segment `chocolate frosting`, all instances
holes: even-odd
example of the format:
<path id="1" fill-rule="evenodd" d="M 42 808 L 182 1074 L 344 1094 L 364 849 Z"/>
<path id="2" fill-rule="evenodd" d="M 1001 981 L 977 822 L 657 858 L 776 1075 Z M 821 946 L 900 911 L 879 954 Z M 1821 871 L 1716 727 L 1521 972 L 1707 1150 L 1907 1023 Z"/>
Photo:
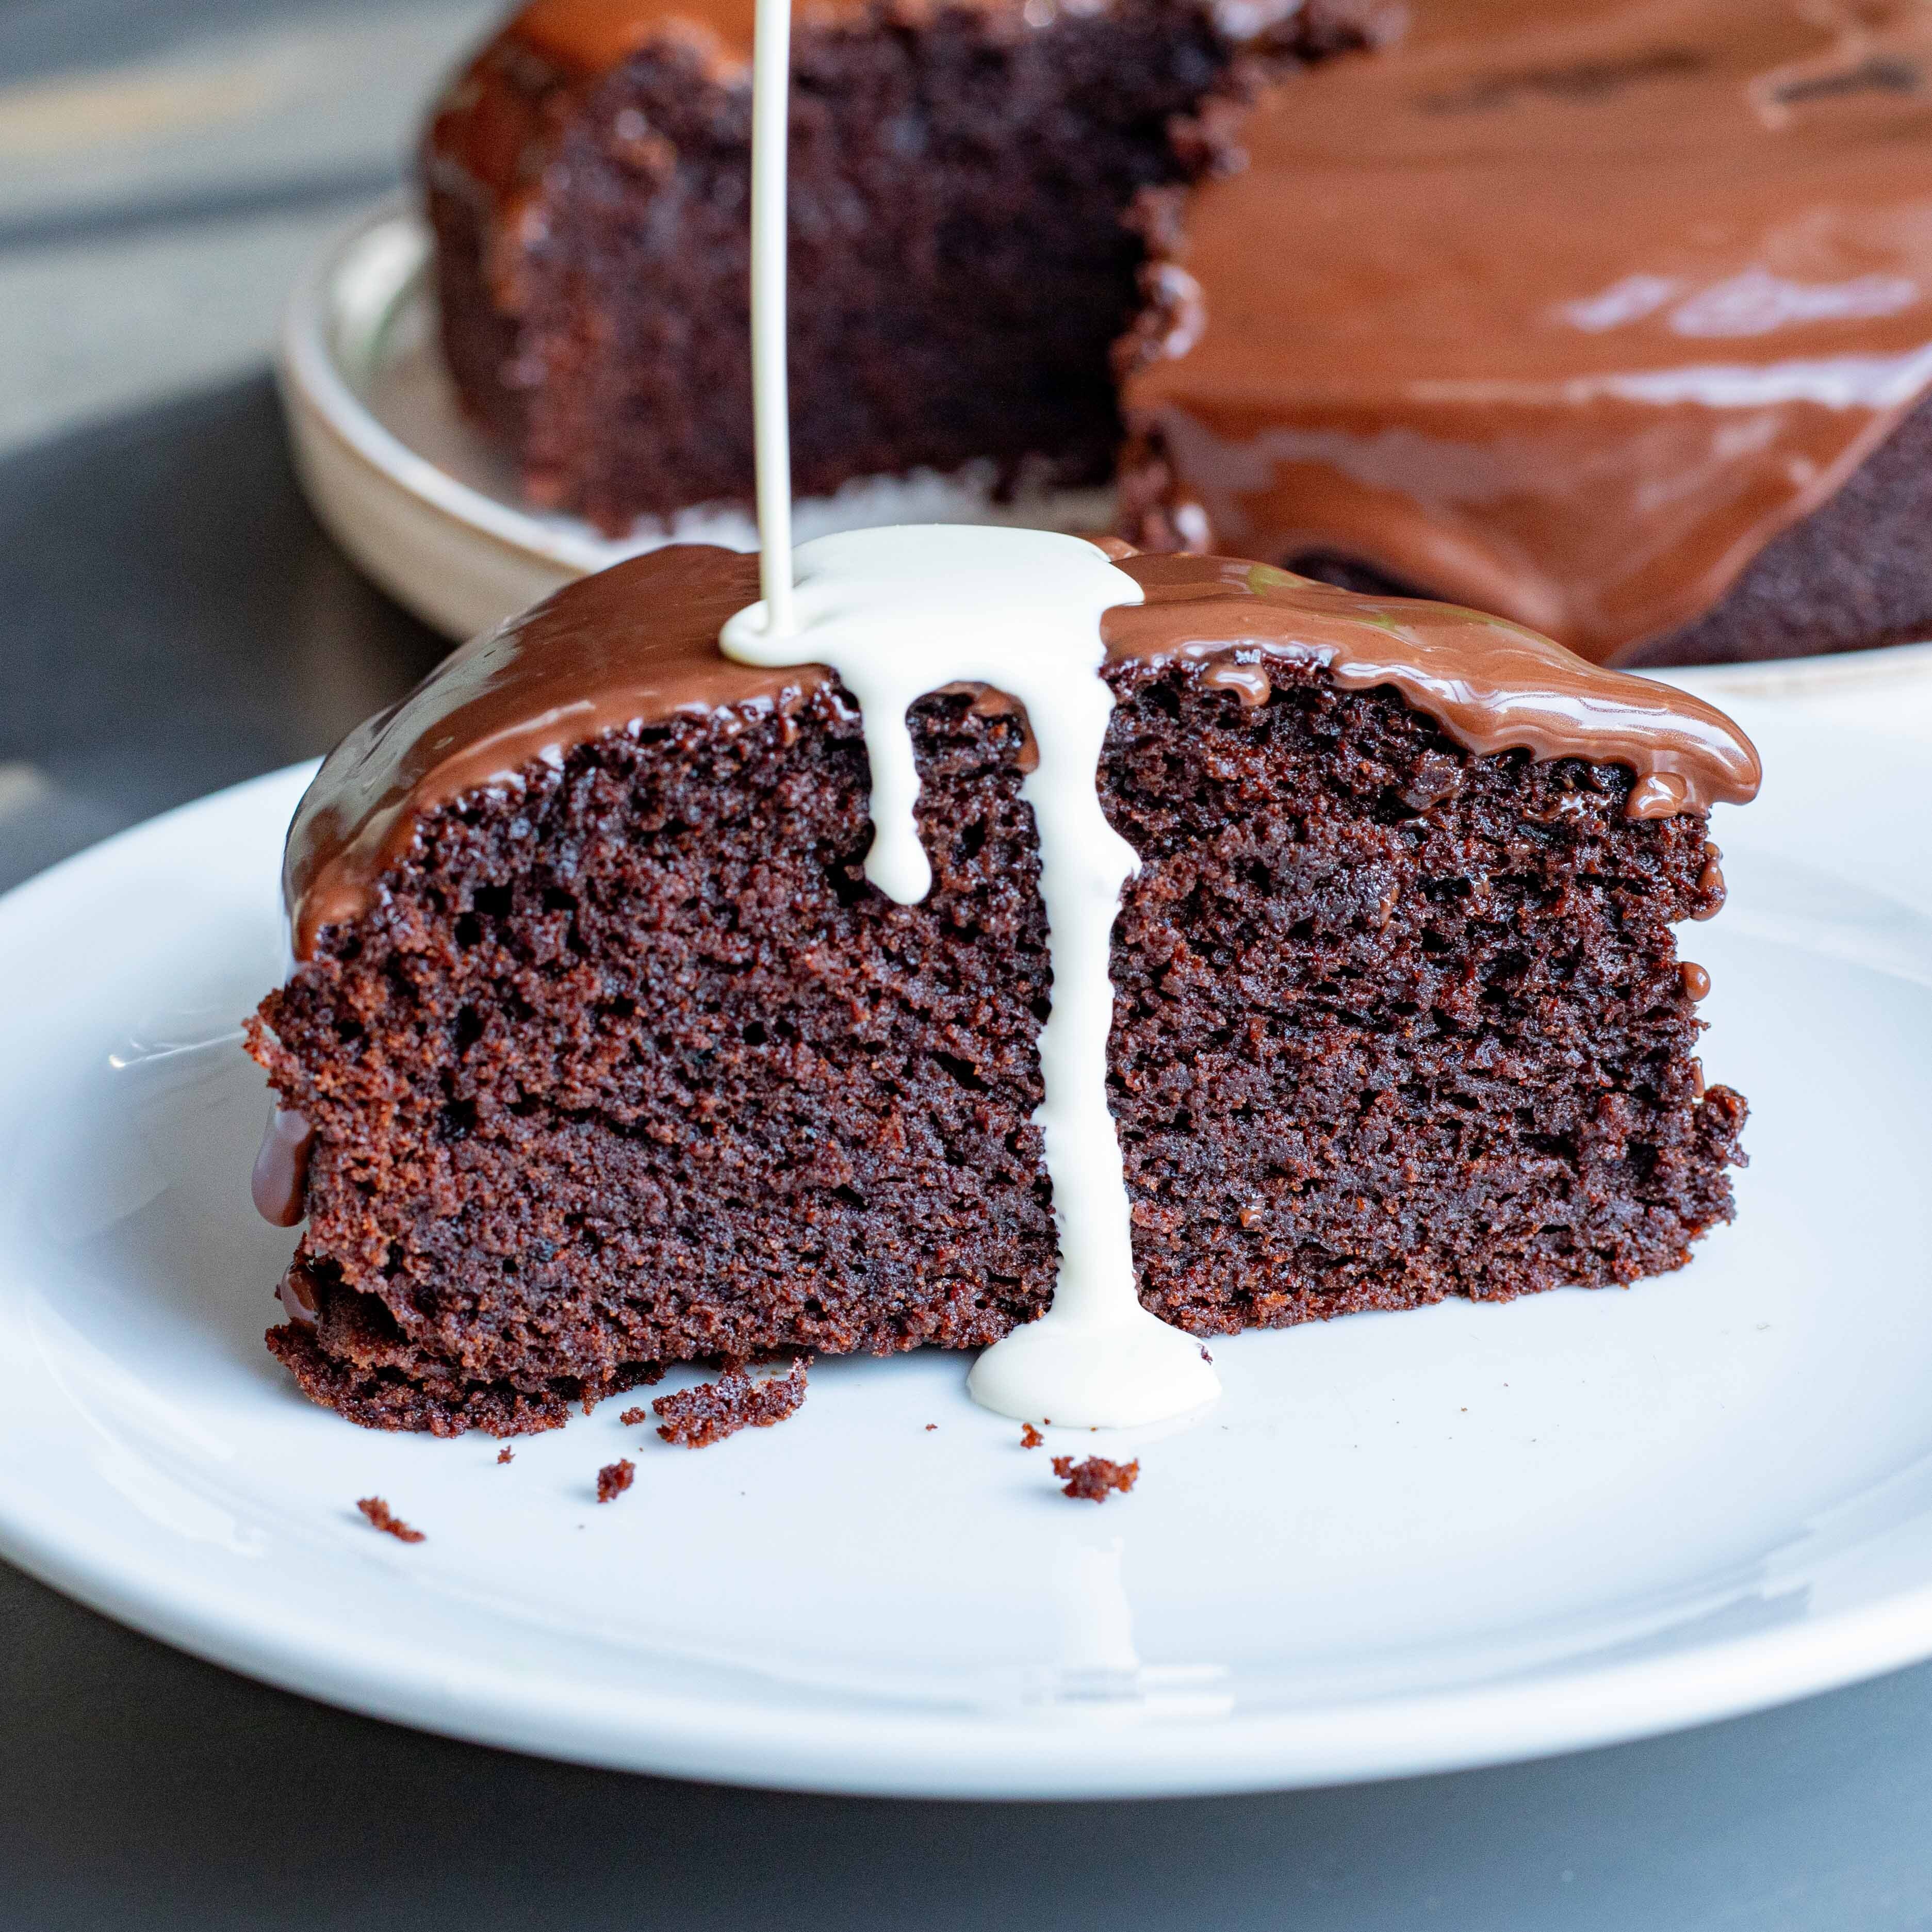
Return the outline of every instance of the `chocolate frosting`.
<path id="1" fill-rule="evenodd" d="M 1392 50 L 1297 78 L 1266 95 L 1246 124 L 1246 172 L 1202 188 L 1186 212 L 1184 238 L 1150 281 L 1162 310 L 1138 334 L 1157 356 L 1126 383 L 1130 420 L 1155 434 L 1220 544 L 1280 562 L 1325 552 L 1534 626 L 1596 661 L 1609 661 L 1709 608 L 1771 538 L 1828 499 L 1932 384 L 1932 4 L 1910 0 L 1416 0 L 1409 35 Z"/>
<path id="2" fill-rule="evenodd" d="M 259 1148 L 251 1174 L 251 1198 L 259 1215 L 272 1225 L 286 1227 L 297 1225 L 304 1216 L 308 1164 L 314 1141 L 313 1128 L 299 1112 L 278 1105 L 274 1108 Z"/>
<path id="3" fill-rule="evenodd" d="M 284 880 L 297 960 L 313 958 L 323 928 L 357 917 L 371 902 L 384 874 L 409 853 L 422 816 L 482 787 L 520 785 L 532 766 L 558 764 L 572 748 L 606 733 L 722 710 L 788 712 L 832 679 L 822 666 L 760 670 L 725 658 L 716 642 L 724 620 L 758 598 L 757 558 L 712 547 L 683 545 L 657 550 L 567 586 L 518 619 L 460 648 L 400 704 L 358 728 L 329 757 L 298 807 L 288 842 Z M 1667 685 L 1596 668 L 1517 625 L 1443 604 L 1366 598 L 1245 561 L 1208 556 L 1150 556 L 1113 542 L 1103 546 L 1143 588 L 1146 602 L 1108 610 L 1102 629 L 1112 662 L 1216 659 L 1210 673 L 1250 704 L 1266 700 L 1269 658 L 1317 662 L 1346 688 L 1389 685 L 1477 754 L 1522 748 L 1538 760 L 1568 757 L 1628 766 L 1636 778 L 1627 809 L 1640 818 L 1748 800 L 1756 791 L 1760 766 L 1750 742 L 1720 712 Z"/>
<path id="4" fill-rule="evenodd" d="M 1178 658 L 1239 656 L 1210 674 L 1238 688 L 1245 704 L 1265 700 L 1252 681 L 1262 667 L 1240 662 L 1250 652 L 1317 661 L 1346 689 L 1391 686 L 1466 748 L 1481 755 L 1521 748 L 1540 761 L 1570 757 L 1628 767 L 1636 778 L 1626 808 L 1634 818 L 1663 817 L 1754 797 L 1762 773 L 1754 747 L 1728 717 L 1702 700 L 1654 681 L 1595 667 L 1519 624 L 1456 606 L 1420 599 L 1370 598 L 1241 560 L 1196 556 L 1126 558 L 1120 566 L 1143 585 L 1147 602 L 1110 610 L 1103 627 L 1111 658 L 1160 664 Z"/>
<path id="5" fill-rule="evenodd" d="M 504 30 L 505 38 L 548 62 L 561 74 L 592 77 L 608 70 L 655 39 L 675 36 L 709 40 L 724 58 L 742 65 L 749 61 L 754 19 L 754 0 L 533 0 L 512 18 Z M 815 10 L 814 16 L 856 14 L 861 10 L 855 0 L 843 0 L 843 4 Z"/>
<path id="6" fill-rule="evenodd" d="M 409 850 L 419 817 L 481 786 L 515 783 L 528 766 L 559 763 L 572 748 L 616 728 L 733 707 L 790 709 L 830 676 L 819 667 L 763 671 L 731 662 L 717 648 L 724 620 L 758 598 L 757 557 L 708 546 L 676 546 L 628 560 L 576 582 L 452 654 L 403 701 L 358 726 L 331 754 L 297 809 L 285 854 L 284 887 L 297 959 L 312 958 L 320 928 L 358 915 L 380 876 Z"/>

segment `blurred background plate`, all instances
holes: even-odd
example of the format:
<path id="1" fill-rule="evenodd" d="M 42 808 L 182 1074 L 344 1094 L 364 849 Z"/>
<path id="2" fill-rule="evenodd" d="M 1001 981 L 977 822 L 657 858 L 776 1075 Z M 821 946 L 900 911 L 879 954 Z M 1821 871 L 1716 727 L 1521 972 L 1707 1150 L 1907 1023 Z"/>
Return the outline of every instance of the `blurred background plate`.
<path id="1" fill-rule="evenodd" d="M 400 197 L 331 242 L 304 272 L 285 311 L 278 369 L 302 485 L 324 524 L 374 580 L 424 620 L 455 638 L 491 626 L 574 578 L 666 542 L 690 541 L 755 549 L 756 528 L 746 512 L 724 506 L 692 509 L 665 526 L 640 524 L 630 537 L 614 541 L 576 518 L 532 510 L 522 501 L 513 466 L 466 420 L 437 351 L 428 226 Z M 991 464 L 944 478 L 931 472 L 851 484 L 830 499 L 802 500 L 794 511 L 798 542 L 838 530 L 898 522 L 986 522 L 1072 530 L 1106 529 L 1113 520 L 1112 491 L 1022 489 L 1008 502 L 994 502 Z"/>

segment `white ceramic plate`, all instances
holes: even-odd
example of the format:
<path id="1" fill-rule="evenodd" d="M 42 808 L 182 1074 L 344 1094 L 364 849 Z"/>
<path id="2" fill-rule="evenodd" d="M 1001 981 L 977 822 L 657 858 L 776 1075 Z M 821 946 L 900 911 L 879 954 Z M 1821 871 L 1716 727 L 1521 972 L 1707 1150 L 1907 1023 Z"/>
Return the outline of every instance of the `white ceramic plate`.
<path id="1" fill-rule="evenodd" d="M 82 1600 L 182 1647 L 315 1696 L 457 1736 L 608 1765 L 830 1790 L 1022 1796 L 1225 1791 L 1468 1766 L 1646 1733 L 1784 1700 L 1932 1654 L 1932 1199 L 1922 1182 L 1932 1115 L 1932 898 L 1916 748 L 1750 714 L 1773 776 L 1762 802 L 1721 823 L 1732 904 L 1688 939 L 1714 978 L 1706 1065 L 1753 1100 L 1739 1215 L 1683 1273 L 1622 1292 L 1558 1292 L 1504 1306 L 1457 1304 L 1215 1343 L 1226 1397 L 1204 1424 L 1116 1438 L 1061 1431 L 1054 1448 L 1142 1456 L 1140 1486 L 1100 1508 L 1064 1499 L 1015 1426 L 971 1406 L 956 1354 L 820 1364 L 796 1418 L 694 1453 L 619 1423 L 622 1397 L 496 1462 L 496 1444 L 367 1433 L 304 1402 L 260 1342 L 290 1236 L 257 1222 L 246 1196 L 264 1089 L 230 1030 L 280 970 L 278 856 L 304 770 L 250 783 L 134 830 L 14 892 L 0 914 L 0 1551 Z M 353 1505 L 374 1493 L 428 1534 L 407 1548 L 368 1528 Z M 622 1454 L 637 1461 L 636 1486 L 608 1508 L 592 1500 L 596 1469 Z"/>
<path id="2" fill-rule="evenodd" d="M 396 201 L 360 221 L 320 252 L 292 292 L 282 325 L 278 369 L 299 476 L 320 518 L 367 572 L 406 605 L 453 638 L 473 635 L 574 578 L 674 538 L 755 548 L 755 529 L 742 512 L 698 510 L 681 517 L 672 530 L 646 527 L 625 542 L 610 542 L 578 518 L 532 512 L 523 503 L 512 468 L 465 419 L 436 349 L 428 230 L 410 207 Z M 798 542 L 836 530 L 897 521 L 998 521 L 1072 530 L 1108 527 L 1114 518 L 1111 491 L 1032 493 L 997 507 L 990 502 L 987 474 L 946 479 L 927 473 L 910 481 L 875 480 L 796 507 Z M 1932 728 L 1932 644 L 1699 672 L 1714 695 L 1837 696 L 1869 711 L 1894 711 L 1901 702 Z"/>

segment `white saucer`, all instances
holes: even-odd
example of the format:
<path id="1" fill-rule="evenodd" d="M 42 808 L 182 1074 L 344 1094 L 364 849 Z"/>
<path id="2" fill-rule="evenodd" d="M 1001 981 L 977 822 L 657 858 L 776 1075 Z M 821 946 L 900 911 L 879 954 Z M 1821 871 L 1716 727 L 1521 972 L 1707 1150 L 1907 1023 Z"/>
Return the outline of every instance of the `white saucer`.
<path id="1" fill-rule="evenodd" d="M 1622 1292 L 1558 1292 L 1504 1306 L 1460 1304 L 1215 1343 L 1226 1397 L 1203 1423 L 1116 1439 L 1062 1431 L 1054 1448 L 1142 1456 L 1139 1487 L 1099 1508 L 1065 1499 L 1014 1426 L 972 1406 L 958 1355 L 820 1364 L 795 1419 L 693 1453 L 619 1423 L 622 1397 L 496 1462 L 496 1444 L 366 1433 L 304 1403 L 260 1343 L 291 1237 L 254 1218 L 246 1177 L 265 1108 L 261 1078 L 225 1034 L 279 972 L 277 860 L 302 770 L 258 780 L 135 830 L 0 901 L 0 1551 L 82 1600 L 189 1650 L 322 1699 L 454 1735 L 598 1763 L 809 1789 L 1053 1796 L 1232 1790 L 1464 1766 L 1648 1733 L 1798 1696 L 1932 1654 L 1932 872 L 1923 854 L 1919 754 L 1889 740 L 1748 713 L 1773 776 L 1762 803 L 1721 821 L 1732 905 L 1687 941 L 1714 978 L 1706 1065 L 1752 1097 L 1740 1216 L 1683 1273 Z M 367 1528 L 354 1504 L 378 1494 L 428 1535 L 408 1548 Z M 621 1454 L 638 1466 L 631 1493 L 598 1507 L 595 1473 Z"/>

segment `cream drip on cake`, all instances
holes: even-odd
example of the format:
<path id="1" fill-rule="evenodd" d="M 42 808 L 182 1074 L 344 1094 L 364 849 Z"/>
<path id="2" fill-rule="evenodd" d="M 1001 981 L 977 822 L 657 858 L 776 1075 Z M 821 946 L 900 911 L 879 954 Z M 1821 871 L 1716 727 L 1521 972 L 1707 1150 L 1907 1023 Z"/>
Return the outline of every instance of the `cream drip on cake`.
<path id="1" fill-rule="evenodd" d="M 865 871 L 875 887 L 902 904 L 923 900 L 932 880 L 914 815 L 919 787 L 906 712 L 916 699 L 947 686 L 970 684 L 995 691 L 1023 706 L 1038 758 L 1021 792 L 1036 816 L 1053 990 L 1038 1043 L 1045 1097 L 1038 1112 L 1059 1250 L 1054 1295 L 1046 1314 L 986 1350 L 968 1379 L 975 1400 L 1014 1418 L 1084 1426 L 1132 1426 L 1171 1418 L 1213 1402 L 1220 1386 L 1198 1343 L 1142 1307 L 1136 1286 L 1129 1198 L 1107 1090 L 1107 1051 L 1113 1012 L 1110 940 L 1124 884 L 1138 868 L 1138 856 L 1107 822 L 1099 800 L 1099 764 L 1114 700 L 1104 680 L 1103 614 L 1143 600 L 1142 589 L 1090 543 L 1043 531 L 944 525 L 886 527 L 828 536 L 791 553 L 784 297 L 789 0 L 758 0 L 753 68 L 752 329 L 762 598 L 727 622 L 719 640 L 725 656 L 759 668 L 821 664 L 835 670 L 861 708 L 869 769 L 873 839 Z"/>
<path id="2" fill-rule="evenodd" d="M 1142 587 L 1084 540 L 1045 532 L 933 525 L 850 532 L 818 540 L 796 552 L 796 630 L 774 637 L 763 601 L 734 616 L 720 638 L 727 656 L 760 668 L 808 663 L 830 665 L 861 707 L 868 761 L 874 839 L 865 867 L 874 886 L 902 904 L 924 899 L 932 878 L 914 818 L 919 786 L 906 712 L 915 700 L 946 685 L 972 684 L 995 690 L 1023 706 L 1038 756 L 1021 790 L 1036 823 L 1053 989 L 1039 1046 L 1045 1099 L 1038 1112 L 1059 1244 L 1056 1282 L 1049 1312 L 983 1354 L 968 1381 L 976 1400 L 1013 1418 L 1084 1426 L 1126 1426 L 1164 1419 L 1211 1402 L 1220 1386 L 1197 1342 L 1142 1310 L 1136 1289 L 1129 1199 L 1107 1094 L 1107 1050 L 1113 1012 L 1110 941 L 1123 885 L 1139 869 L 1137 855 L 1108 824 L 1098 798 L 1098 766 L 1114 698 L 1100 673 L 1107 656 L 1100 621 L 1108 609 L 1143 602 Z"/>

